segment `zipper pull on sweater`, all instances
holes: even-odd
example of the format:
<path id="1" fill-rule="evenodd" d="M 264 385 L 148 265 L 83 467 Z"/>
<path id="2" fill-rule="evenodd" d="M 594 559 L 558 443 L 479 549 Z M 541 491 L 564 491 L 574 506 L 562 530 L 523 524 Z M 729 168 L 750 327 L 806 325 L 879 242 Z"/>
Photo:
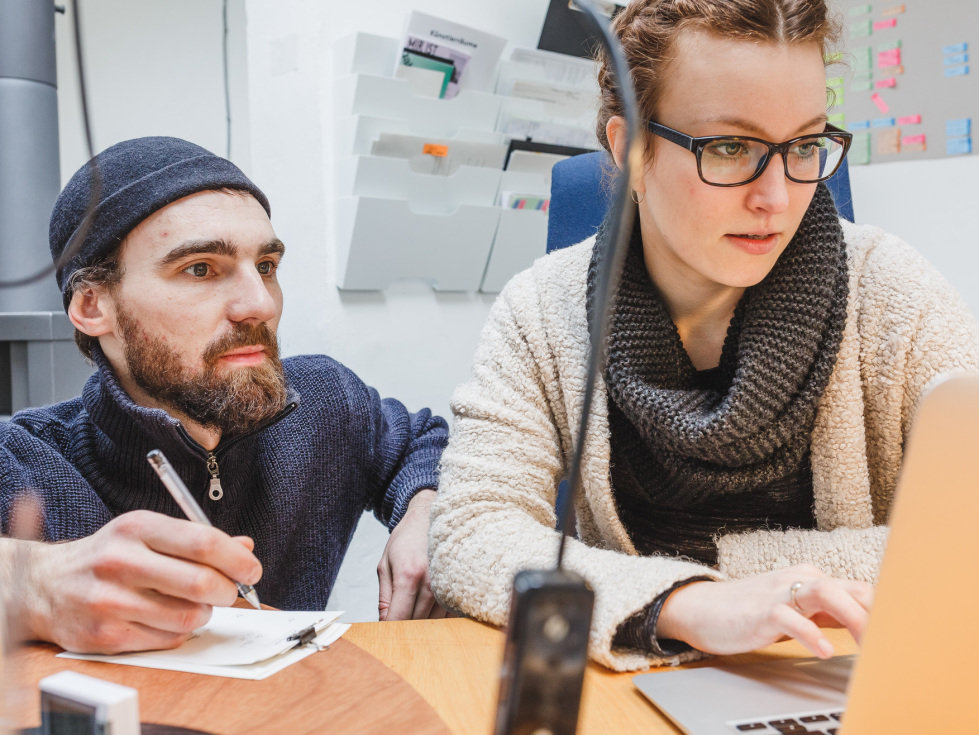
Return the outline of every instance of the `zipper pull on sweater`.
<path id="1" fill-rule="evenodd" d="M 221 486 L 219 474 L 219 465 L 215 455 L 212 451 L 208 456 L 207 465 L 207 469 L 211 476 L 208 494 L 212 501 L 218 501 L 222 499 L 223 495 L 223 490 Z"/>

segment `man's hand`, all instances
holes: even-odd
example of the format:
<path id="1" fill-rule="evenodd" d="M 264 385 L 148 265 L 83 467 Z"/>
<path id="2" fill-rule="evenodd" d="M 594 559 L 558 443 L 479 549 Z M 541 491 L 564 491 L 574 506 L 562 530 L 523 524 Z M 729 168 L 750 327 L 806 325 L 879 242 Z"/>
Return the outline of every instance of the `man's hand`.
<path id="1" fill-rule="evenodd" d="M 245 537 L 232 538 L 218 529 L 147 511 L 135 511 L 118 516 L 93 535 L 76 541 L 54 544 L 7 540 L 2 547 L 8 586 L 12 577 L 21 576 L 19 599 L 9 601 L 25 635 L 31 638 L 53 642 L 73 652 L 111 653 L 177 647 L 210 618 L 212 606 L 231 606 L 238 595 L 234 580 L 253 585 L 262 577 L 261 563 L 252 555 L 253 541 Z"/>
<path id="2" fill-rule="evenodd" d="M 751 651 L 787 637 L 795 638 L 820 659 L 833 656 L 833 646 L 819 627 L 846 627 L 859 643 L 866 625 L 874 593 L 872 586 L 864 582 L 831 578 L 813 566 L 799 565 L 733 581 L 713 582 L 698 582 L 682 587 L 670 595 L 663 607 L 657 625 L 657 634 L 660 638 L 681 640 L 702 651 L 723 655 Z M 801 583 L 793 598 L 792 586 Z"/>
<path id="3" fill-rule="evenodd" d="M 430 588 L 428 549 L 428 535 L 430 523 L 430 508 L 436 494 L 434 490 L 422 490 L 413 497 L 404 516 L 392 532 L 377 568 L 379 583 L 379 620 L 384 621 L 433 618 L 444 618 L 446 613 L 435 601 Z"/>

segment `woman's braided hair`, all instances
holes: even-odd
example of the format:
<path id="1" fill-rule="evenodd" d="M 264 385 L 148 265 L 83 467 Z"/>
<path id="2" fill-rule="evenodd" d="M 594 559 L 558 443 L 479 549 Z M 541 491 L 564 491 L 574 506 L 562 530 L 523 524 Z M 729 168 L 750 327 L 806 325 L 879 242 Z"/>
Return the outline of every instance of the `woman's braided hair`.
<path id="1" fill-rule="evenodd" d="M 613 19 L 612 28 L 622 45 L 636 88 L 640 113 L 644 119 L 655 118 L 664 80 L 676 55 L 677 41 L 683 31 L 690 29 L 701 30 L 722 38 L 777 43 L 813 43 L 819 46 L 826 58 L 839 39 L 841 23 L 830 15 L 824 0 L 634 0 Z M 623 115 L 608 54 L 600 48 L 597 55 L 599 66 L 600 107 L 595 132 L 604 148 L 610 150 L 605 127 L 612 117 Z"/>

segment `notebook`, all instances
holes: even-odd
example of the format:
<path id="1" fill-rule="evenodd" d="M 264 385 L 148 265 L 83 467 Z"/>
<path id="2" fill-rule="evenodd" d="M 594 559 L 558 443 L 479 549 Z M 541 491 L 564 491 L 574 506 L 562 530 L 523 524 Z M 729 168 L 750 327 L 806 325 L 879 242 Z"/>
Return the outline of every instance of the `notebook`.
<path id="1" fill-rule="evenodd" d="M 975 561 L 979 556 L 979 465 L 976 460 L 979 443 L 979 375 L 945 379 L 925 396 L 913 424 L 889 522 L 890 534 L 872 611 L 859 656 L 837 657 L 828 661 L 809 659 L 667 671 L 635 676 L 635 686 L 684 732 L 693 735 L 820 733 L 827 735 L 871 735 L 923 733 L 979 732 L 979 721 L 974 702 L 979 686 L 975 656 L 979 651 L 979 587 L 975 580 Z"/>

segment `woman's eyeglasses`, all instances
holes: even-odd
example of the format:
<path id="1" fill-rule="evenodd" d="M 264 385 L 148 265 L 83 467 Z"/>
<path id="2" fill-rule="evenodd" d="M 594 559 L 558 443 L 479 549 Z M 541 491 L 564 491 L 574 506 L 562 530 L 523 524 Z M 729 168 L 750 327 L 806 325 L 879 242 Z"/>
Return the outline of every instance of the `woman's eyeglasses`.
<path id="1" fill-rule="evenodd" d="M 746 184 L 760 177 L 776 153 L 781 153 L 786 177 L 792 181 L 800 183 L 815 183 L 830 178 L 840 166 L 852 142 L 852 134 L 827 124 L 823 133 L 800 136 L 779 144 L 748 136 L 714 136 L 692 137 L 651 120 L 647 122 L 648 131 L 695 153 L 700 178 L 709 185 L 727 187 Z"/>

